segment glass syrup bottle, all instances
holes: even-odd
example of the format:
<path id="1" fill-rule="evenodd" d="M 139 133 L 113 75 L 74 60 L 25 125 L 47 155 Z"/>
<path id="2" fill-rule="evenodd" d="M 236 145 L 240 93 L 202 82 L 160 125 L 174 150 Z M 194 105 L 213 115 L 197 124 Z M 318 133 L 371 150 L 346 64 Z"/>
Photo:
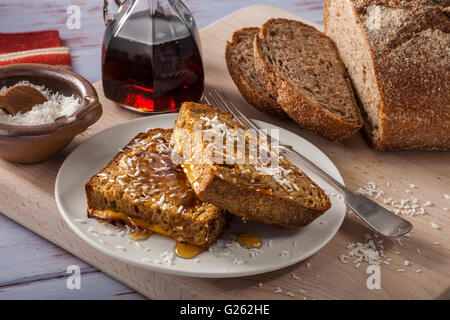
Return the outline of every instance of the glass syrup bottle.
<path id="1" fill-rule="evenodd" d="M 202 62 L 198 32 L 194 19 L 184 4 L 179 0 L 125 0 L 120 4 L 117 14 L 111 19 L 108 13 L 108 0 L 104 0 L 104 16 L 106 27 L 102 51 L 102 77 L 104 94 L 107 98 L 128 109 L 144 113 L 150 113 L 173 112 L 178 110 L 184 101 L 199 101 L 203 95 L 204 87 L 204 71 Z"/>

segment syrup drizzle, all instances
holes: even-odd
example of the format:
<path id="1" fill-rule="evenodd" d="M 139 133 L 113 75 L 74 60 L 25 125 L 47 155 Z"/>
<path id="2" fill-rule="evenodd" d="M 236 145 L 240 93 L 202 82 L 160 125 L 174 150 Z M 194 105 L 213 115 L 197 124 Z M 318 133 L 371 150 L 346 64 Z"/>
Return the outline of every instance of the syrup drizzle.
<path id="1" fill-rule="evenodd" d="M 147 230 L 139 230 L 135 229 L 137 230 L 130 230 L 130 234 L 129 235 L 130 239 L 138 242 L 147 240 L 152 234 L 152 232 Z"/>
<path id="2" fill-rule="evenodd" d="M 240 234 L 242 235 L 238 235 L 235 239 L 236 242 L 243 246 L 244 246 L 249 249 L 256 248 L 261 248 L 263 243 L 261 238 L 255 235 L 251 234 Z"/>
<path id="3" fill-rule="evenodd" d="M 174 247 L 174 250 L 177 256 L 181 258 L 188 259 L 190 259 L 205 251 L 205 249 L 192 245 L 184 243 L 179 242 L 178 241 Z"/>

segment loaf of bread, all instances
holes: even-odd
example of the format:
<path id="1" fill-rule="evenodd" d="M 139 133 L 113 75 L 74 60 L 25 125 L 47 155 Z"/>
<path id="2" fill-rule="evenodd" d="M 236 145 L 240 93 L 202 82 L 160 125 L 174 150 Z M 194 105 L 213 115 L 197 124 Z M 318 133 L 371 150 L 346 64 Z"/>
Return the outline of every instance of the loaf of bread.
<path id="1" fill-rule="evenodd" d="M 362 108 L 364 120 L 364 131 L 376 150 L 406 149 L 437 150 L 450 150 L 450 1 L 443 0 L 326 0 L 324 16 L 325 33 L 334 40 L 351 78 Z"/>
<path id="2" fill-rule="evenodd" d="M 262 85 L 254 66 L 254 53 L 253 46 L 254 36 L 259 32 L 259 28 L 246 28 L 238 30 L 232 35 L 232 40 L 227 42 L 225 58 L 230 75 L 244 98 L 252 105 L 261 111 L 270 114 L 282 117 L 287 117 L 282 108 L 277 103 L 274 97 L 270 95 L 264 86 Z"/>
<path id="3" fill-rule="evenodd" d="M 359 131 L 362 126 L 362 118 L 356 102 L 348 75 L 340 58 L 336 47 L 332 40 L 324 34 L 313 27 L 298 21 L 283 19 L 271 19 L 264 23 L 254 41 L 255 67 L 259 74 L 259 78 L 271 95 L 275 97 L 278 103 L 289 116 L 301 126 L 330 140 L 347 138 Z"/>

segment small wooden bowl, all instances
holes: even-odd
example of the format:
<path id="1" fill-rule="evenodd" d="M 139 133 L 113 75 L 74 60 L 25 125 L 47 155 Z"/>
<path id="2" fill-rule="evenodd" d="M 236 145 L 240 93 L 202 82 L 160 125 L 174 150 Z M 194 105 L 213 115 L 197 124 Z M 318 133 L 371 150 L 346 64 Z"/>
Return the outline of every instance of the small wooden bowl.
<path id="1" fill-rule="evenodd" d="M 56 119 L 53 123 L 38 125 L 22 126 L 0 123 L 0 158 L 17 163 L 37 163 L 48 159 L 60 151 L 72 141 L 75 136 L 84 131 L 101 117 L 102 109 L 95 89 L 86 79 L 75 73 L 62 68 L 40 64 L 19 64 L 0 67 L 0 87 L 13 85 L 20 81 L 27 80 L 36 85 L 42 85 L 51 90 L 69 96 L 73 95 L 82 101 L 81 106 L 74 114 Z"/>

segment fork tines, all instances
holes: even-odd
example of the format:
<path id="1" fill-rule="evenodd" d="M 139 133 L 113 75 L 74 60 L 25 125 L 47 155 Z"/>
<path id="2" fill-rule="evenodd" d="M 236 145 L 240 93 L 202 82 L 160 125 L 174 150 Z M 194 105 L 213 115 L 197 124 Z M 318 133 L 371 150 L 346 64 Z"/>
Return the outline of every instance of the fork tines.
<path id="1" fill-rule="evenodd" d="M 247 128 L 254 129 L 257 133 L 261 128 L 258 126 L 247 117 L 221 90 L 212 90 L 204 97 L 205 101 L 209 104 L 218 108 L 223 111 L 231 113 L 237 121 Z"/>

